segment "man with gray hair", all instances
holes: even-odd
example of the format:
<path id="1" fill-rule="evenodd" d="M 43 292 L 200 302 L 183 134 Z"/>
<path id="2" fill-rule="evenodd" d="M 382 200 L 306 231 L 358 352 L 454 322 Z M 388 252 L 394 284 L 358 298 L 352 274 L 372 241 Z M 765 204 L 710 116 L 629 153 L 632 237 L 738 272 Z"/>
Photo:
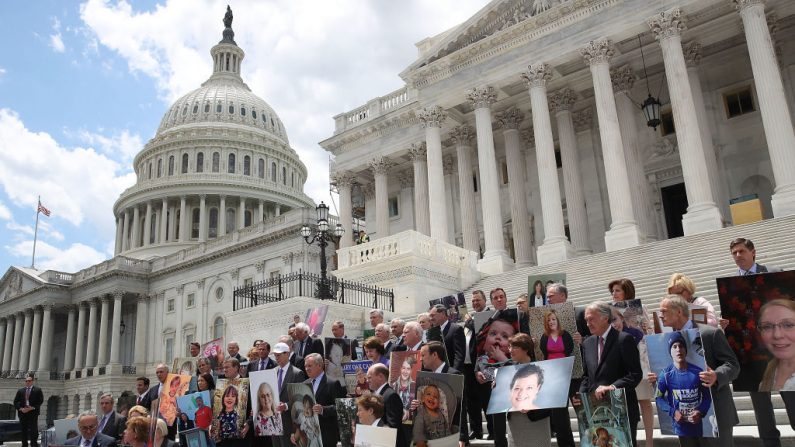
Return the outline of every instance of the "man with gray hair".
<path id="1" fill-rule="evenodd" d="M 429 313 L 433 325 L 440 328 L 443 338 L 447 354 L 449 365 L 459 371 L 463 369 L 466 351 L 466 342 L 463 327 L 450 321 L 447 308 L 444 305 L 438 304 L 430 308 Z"/>
<path id="2" fill-rule="evenodd" d="M 98 432 L 99 419 L 96 413 L 92 410 L 82 412 L 78 417 L 77 425 L 80 435 L 66 440 L 63 445 L 87 447 L 115 447 L 117 443 L 116 439 L 110 437 Z"/>
<path id="3" fill-rule="evenodd" d="M 369 311 L 369 318 L 371 326 L 374 330 L 378 324 L 384 323 L 384 314 L 383 310 L 377 309 L 373 309 Z"/>
<path id="4" fill-rule="evenodd" d="M 114 397 L 109 393 L 105 393 L 100 398 L 100 402 L 101 418 L 99 422 L 99 432 L 120 441 L 126 426 L 126 418 L 114 410 Z"/>
<path id="5" fill-rule="evenodd" d="M 403 331 L 405 324 L 403 320 L 395 318 L 390 323 L 390 330 L 392 337 L 385 345 L 385 349 L 387 353 L 391 352 L 394 348 L 403 344 Z"/>
<path id="6" fill-rule="evenodd" d="M 392 352 L 407 351 L 418 351 L 423 345 L 422 337 L 423 331 L 419 323 L 415 321 L 412 321 L 405 324 L 403 328 L 403 344 L 394 348 Z"/>
<path id="7" fill-rule="evenodd" d="M 584 373 L 580 388 L 582 394 L 595 392 L 597 397 L 601 399 L 611 391 L 622 387 L 625 391 L 633 446 L 637 447 L 636 433 L 640 414 L 635 389 L 642 378 L 642 373 L 638 349 L 634 339 L 630 334 L 613 329 L 611 325 L 613 317 L 611 304 L 603 301 L 595 301 L 585 308 L 585 321 L 592 335 L 582 342 L 583 364 Z M 573 403 L 578 398 L 573 398 Z"/>
<path id="8" fill-rule="evenodd" d="M 317 353 L 322 357 L 324 353 L 324 349 L 323 342 L 319 339 L 314 339 L 309 336 L 310 328 L 306 323 L 301 322 L 295 325 L 295 336 L 294 355 L 291 359 L 291 363 L 298 368 L 305 372 L 305 366 L 304 361 L 305 357 L 311 353 Z"/>
<path id="9" fill-rule="evenodd" d="M 330 380 L 325 376 L 323 357 L 317 353 L 311 353 L 306 356 L 305 361 L 306 371 L 308 378 L 304 383 L 309 385 L 313 389 L 315 400 L 315 404 L 311 409 L 318 417 L 320 424 L 322 443 L 325 446 L 335 446 L 339 440 L 339 433 L 337 419 L 336 405 L 335 400 L 338 398 L 344 398 L 347 394 L 347 390 L 337 380 Z"/>

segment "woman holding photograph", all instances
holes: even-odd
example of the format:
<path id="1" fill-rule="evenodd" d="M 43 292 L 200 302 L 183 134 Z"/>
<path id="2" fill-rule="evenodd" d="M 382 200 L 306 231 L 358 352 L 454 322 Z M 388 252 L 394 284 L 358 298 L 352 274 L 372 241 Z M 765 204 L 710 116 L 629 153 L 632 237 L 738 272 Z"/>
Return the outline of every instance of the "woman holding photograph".
<path id="1" fill-rule="evenodd" d="M 544 313 L 544 333 L 540 338 L 539 347 L 545 360 L 559 359 L 573 355 L 574 343 L 572 336 L 566 330 L 561 327 L 557 313 L 554 309 Z"/>
<path id="2" fill-rule="evenodd" d="M 254 421 L 255 431 L 255 436 L 260 436 L 281 435 L 283 430 L 282 425 L 282 419 L 280 414 L 276 412 L 276 408 L 273 389 L 267 382 L 263 382 L 259 387 L 257 392 L 258 404 L 258 411 Z"/>
<path id="3" fill-rule="evenodd" d="M 759 392 L 782 391 L 795 391 L 795 301 L 787 299 L 777 299 L 769 302 L 761 307 L 759 315 L 759 323 L 757 327 L 766 348 L 774 357 L 769 362 L 764 373 L 762 381 L 759 386 Z"/>
<path id="4" fill-rule="evenodd" d="M 688 303 L 702 307 L 706 309 L 707 324 L 716 328 L 719 322 L 713 306 L 706 298 L 693 296 L 696 290 L 694 282 L 688 277 L 682 273 L 675 273 L 670 277 L 667 290 L 669 294 L 674 294 L 682 296 Z"/>
<path id="5" fill-rule="evenodd" d="M 542 280 L 536 280 L 533 285 L 533 291 L 529 298 L 529 307 L 539 307 L 543 306 L 547 304 L 546 293 Z"/>
<path id="6" fill-rule="evenodd" d="M 651 402 L 653 391 L 651 385 L 645 380 L 639 383 L 636 388 L 636 392 L 644 426 L 646 440 L 645 447 L 653 447 L 654 411 Z M 618 302 L 636 299 L 634 283 L 630 279 L 623 278 L 609 282 L 608 289 L 612 296 L 612 302 Z M 635 335 L 630 332 L 625 330 L 635 337 L 636 343 L 642 352 L 646 352 L 645 341 L 641 347 L 641 342 Z M 622 316 L 622 324 L 624 322 Z"/>
<path id="7" fill-rule="evenodd" d="M 410 420 L 411 416 L 410 405 L 416 394 L 416 382 L 412 379 L 411 375 L 413 367 L 417 362 L 416 356 L 415 358 L 410 356 L 405 358 L 401 366 L 400 375 L 396 381 L 390 385 L 397 393 L 400 397 L 403 403 L 404 411 L 402 418 L 403 422 Z"/>
<path id="8" fill-rule="evenodd" d="M 518 333 L 510 339 L 510 346 L 511 360 L 505 365 L 527 365 L 527 367 L 518 369 L 511 383 L 511 394 L 512 408 L 508 415 L 508 442 L 510 447 L 527 444 L 524 442 L 518 442 L 518 440 L 534 440 L 536 444 L 543 446 L 551 446 L 551 432 L 549 420 L 549 410 L 535 410 L 536 406 L 535 401 L 543 383 L 543 370 L 529 363 L 534 361 L 534 347 L 531 337 L 523 333 Z M 517 410 L 524 414 L 513 413 Z"/>

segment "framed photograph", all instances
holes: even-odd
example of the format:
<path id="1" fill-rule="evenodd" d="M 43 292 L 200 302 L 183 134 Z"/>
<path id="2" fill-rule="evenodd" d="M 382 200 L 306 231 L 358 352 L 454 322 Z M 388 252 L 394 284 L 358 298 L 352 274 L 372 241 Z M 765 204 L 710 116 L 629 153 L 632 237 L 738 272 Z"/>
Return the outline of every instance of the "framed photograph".
<path id="1" fill-rule="evenodd" d="M 305 446 L 318 446 L 322 447 L 322 439 L 320 426 L 318 417 L 311 409 L 316 403 L 312 389 L 310 385 L 302 383 L 289 383 L 287 387 L 289 399 L 289 409 L 292 419 L 292 427 L 289 432 L 291 437 L 297 441 L 293 444 Z"/>
<path id="2" fill-rule="evenodd" d="M 492 389 L 488 407 L 487 414 L 503 413 L 504 412 L 566 407 L 571 379 L 574 357 L 563 358 L 517 365 L 511 365 L 500 367 L 497 371 L 495 385 Z"/>
<path id="3" fill-rule="evenodd" d="M 197 410 L 205 417 L 212 419 L 212 414 L 210 406 L 212 405 L 212 398 L 209 391 L 205 390 L 205 391 L 186 394 L 183 396 L 177 397 L 177 403 L 178 411 L 186 414 L 189 420 L 195 421 Z"/>
<path id="4" fill-rule="evenodd" d="M 198 428 L 195 428 L 180 432 L 180 435 L 185 437 L 186 442 L 188 447 L 207 447 L 207 438 L 206 431 Z"/>
<path id="5" fill-rule="evenodd" d="M 356 431 L 356 424 L 358 424 L 357 407 L 355 398 L 334 399 L 337 412 L 337 419 L 340 437 L 340 442 L 343 447 L 353 447 L 354 443 L 354 435 Z"/>
<path id="6" fill-rule="evenodd" d="M 516 309 L 509 308 L 494 313 L 483 325 L 475 336 L 476 343 L 475 347 L 476 355 L 476 369 L 484 375 L 487 381 L 494 381 L 496 369 L 510 357 L 510 350 L 509 339 L 519 332 L 519 315 Z"/>
<path id="7" fill-rule="evenodd" d="M 417 410 L 412 430 L 414 441 L 426 441 L 430 447 L 458 445 L 460 413 L 463 396 L 464 377 L 460 375 L 446 374 L 420 371 L 417 376 L 417 399 L 421 403 Z"/>
<path id="8" fill-rule="evenodd" d="M 331 380 L 337 381 L 345 387 L 346 384 L 343 367 L 344 363 L 351 362 L 352 357 L 351 352 L 351 339 L 326 337 L 324 340 L 326 359 L 328 363 L 325 369 L 326 376 Z"/>
<path id="9" fill-rule="evenodd" d="M 546 296 L 547 287 L 551 284 L 556 283 L 566 284 L 566 273 L 549 273 L 551 274 L 535 275 L 528 276 L 528 303 L 529 307 L 539 307 L 548 304 Z"/>
<path id="10" fill-rule="evenodd" d="M 225 350 L 223 337 L 214 339 L 206 343 L 202 346 L 202 356 L 208 358 L 212 367 L 216 374 L 223 375 L 223 361 L 225 357 Z"/>
<path id="11" fill-rule="evenodd" d="M 177 415 L 177 398 L 186 394 L 190 384 L 191 376 L 175 374 L 168 374 L 160 395 L 159 410 L 160 417 L 167 422 L 169 426 L 173 425 Z"/>
<path id="12" fill-rule="evenodd" d="M 411 402 L 416 396 L 417 374 L 421 369 L 421 365 L 420 351 L 400 351 L 391 353 L 390 366 L 390 372 L 388 383 L 396 392 L 400 396 L 403 403 L 403 415 L 402 420 L 404 424 L 412 425 L 413 419 L 413 415 L 410 409 Z"/>
<path id="13" fill-rule="evenodd" d="M 318 336 L 322 334 L 324 326 L 325 319 L 328 311 L 328 305 L 324 305 L 311 309 L 307 310 L 304 321 L 310 328 L 310 335 L 314 334 Z"/>
<path id="14" fill-rule="evenodd" d="M 278 389 L 277 368 L 270 369 L 251 372 L 249 377 L 251 400 L 251 413 L 254 424 L 255 436 L 260 436 L 283 435 L 282 419 L 280 414 L 276 410 L 280 402 Z"/>
<path id="15" fill-rule="evenodd" d="M 227 439 L 238 439 L 242 438 L 242 431 L 247 412 L 249 389 L 249 379 L 242 378 L 234 381 L 227 380 L 215 390 L 213 405 L 213 411 L 214 419 L 212 425 L 212 431 L 215 442 L 220 442 Z"/>
<path id="16" fill-rule="evenodd" d="M 595 393 L 580 394 L 580 404 L 574 407 L 578 420 L 581 447 L 632 447 L 629 419 L 626 398 L 624 389 L 619 388 L 606 394 L 605 398 L 601 400 L 595 397 Z"/>
<path id="17" fill-rule="evenodd" d="M 197 371 L 197 358 L 191 357 L 179 357 L 174 359 L 172 369 L 171 371 L 176 374 L 186 375 L 191 376 L 195 375 Z"/>
<path id="18" fill-rule="evenodd" d="M 573 334 L 577 332 L 575 308 L 572 303 L 567 303 L 548 305 L 540 307 L 530 307 L 529 312 L 529 321 L 530 335 L 535 342 L 535 358 L 541 360 L 547 360 L 561 357 L 574 356 L 574 363 L 572 377 L 577 378 L 582 377 L 583 372 L 581 350 L 576 348 L 573 339 Z"/>

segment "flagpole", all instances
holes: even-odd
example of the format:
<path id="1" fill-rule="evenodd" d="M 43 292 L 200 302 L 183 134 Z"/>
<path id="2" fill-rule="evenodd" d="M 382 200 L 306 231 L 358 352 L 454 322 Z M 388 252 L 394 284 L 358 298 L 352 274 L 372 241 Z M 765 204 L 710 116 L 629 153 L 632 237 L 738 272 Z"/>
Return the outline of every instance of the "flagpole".
<path id="1" fill-rule="evenodd" d="M 34 234 L 34 239 L 32 259 L 31 265 L 31 269 L 35 269 L 35 256 L 37 240 L 37 234 L 39 215 L 41 207 L 40 204 L 40 195 L 38 198 L 37 211 L 35 223 Z"/>

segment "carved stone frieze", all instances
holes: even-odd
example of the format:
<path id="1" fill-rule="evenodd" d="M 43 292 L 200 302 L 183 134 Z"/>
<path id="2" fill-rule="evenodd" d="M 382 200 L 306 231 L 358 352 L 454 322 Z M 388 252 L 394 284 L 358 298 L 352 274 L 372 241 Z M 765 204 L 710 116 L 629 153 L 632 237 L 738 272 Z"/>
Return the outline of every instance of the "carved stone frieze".
<path id="1" fill-rule="evenodd" d="M 495 117 L 498 124 L 501 128 L 506 129 L 511 129 L 515 130 L 519 128 L 521 124 L 525 117 L 524 113 L 516 107 L 512 107 L 508 109 L 501 112 L 497 113 Z"/>
<path id="2" fill-rule="evenodd" d="M 562 111 L 570 110 L 576 101 L 577 97 L 576 92 L 569 88 L 564 88 L 551 93 L 548 98 L 550 110 L 554 113 Z"/>
<path id="3" fill-rule="evenodd" d="M 374 175 L 387 174 L 389 170 L 393 165 L 393 164 L 389 158 L 384 156 L 379 156 L 372 159 L 369 163 L 370 168 L 373 172 Z"/>
<path id="4" fill-rule="evenodd" d="M 608 64 L 615 52 L 612 41 L 608 39 L 600 39 L 591 41 L 579 50 L 584 59 L 586 64 L 590 65 L 599 64 Z"/>
<path id="5" fill-rule="evenodd" d="M 331 176 L 331 182 L 338 187 L 351 187 L 356 181 L 355 177 L 352 172 L 346 171 L 340 171 L 334 172 Z"/>
<path id="6" fill-rule="evenodd" d="M 528 71 L 522 73 L 521 76 L 525 81 L 528 88 L 539 87 L 545 87 L 547 82 L 552 79 L 552 67 L 546 63 L 536 63 L 528 66 Z"/>
<path id="7" fill-rule="evenodd" d="M 413 170 L 409 169 L 398 172 L 397 177 L 401 187 L 401 189 L 410 188 L 414 186 Z"/>
<path id="8" fill-rule="evenodd" d="M 237 280 L 239 276 L 239 273 L 240 269 L 236 268 L 234 269 L 233 269 L 229 272 L 231 277 L 233 280 Z"/>
<path id="9" fill-rule="evenodd" d="M 417 143 L 412 143 L 408 151 L 408 155 L 411 161 L 414 162 L 420 161 L 421 162 L 426 162 L 427 151 L 426 142 L 415 142 Z"/>
<path id="10" fill-rule="evenodd" d="M 471 141 L 475 135 L 474 130 L 471 126 L 465 125 L 459 125 L 461 126 L 456 126 L 451 130 L 450 135 L 452 142 L 457 145 L 462 144 L 468 145 Z"/>
<path id="11" fill-rule="evenodd" d="M 177 285 L 175 289 L 178 295 L 182 295 L 184 289 L 184 285 Z"/>
<path id="12" fill-rule="evenodd" d="M 535 143 L 534 130 L 531 126 L 529 129 L 521 131 L 520 135 L 522 139 L 525 143 L 527 148 L 530 148 L 535 147 Z"/>
<path id="13" fill-rule="evenodd" d="M 417 116 L 420 120 L 423 128 L 428 127 L 435 127 L 440 128 L 447 117 L 447 113 L 439 106 L 431 106 L 433 107 L 428 107 L 417 112 Z"/>
<path id="14" fill-rule="evenodd" d="M 647 23 L 656 39 L 661 40 L 672 37 L 681 35 L 681 32 L 686 29 L 686 20 L 679 7 L 661 12 L 647 19 Z"/>
<path id="15" fill-rule="evenodd" d="M 261 272 L 263 271 L 265 266 L 265 262 L 263 261 L 259 261 L 255 263 L 255 268 L 257 272 Z"/>
<path id="16" fill-rule="evenodd" d="M 497 95 L 495 89 L 491 86 L 473 88 L 466 96 L 467 100 L 471 102 L 474 109 L 487 108 L 497 101 Z"/>
<path id="17" fill-rule="evenodd" d="M 621 67 L 613 69 L 610 72 L 611 79 L 614 91 L 614 93 L 625 92 L 629 92 L 634 85 L 636 77 L 630 66 L 626 65 Z"/>

